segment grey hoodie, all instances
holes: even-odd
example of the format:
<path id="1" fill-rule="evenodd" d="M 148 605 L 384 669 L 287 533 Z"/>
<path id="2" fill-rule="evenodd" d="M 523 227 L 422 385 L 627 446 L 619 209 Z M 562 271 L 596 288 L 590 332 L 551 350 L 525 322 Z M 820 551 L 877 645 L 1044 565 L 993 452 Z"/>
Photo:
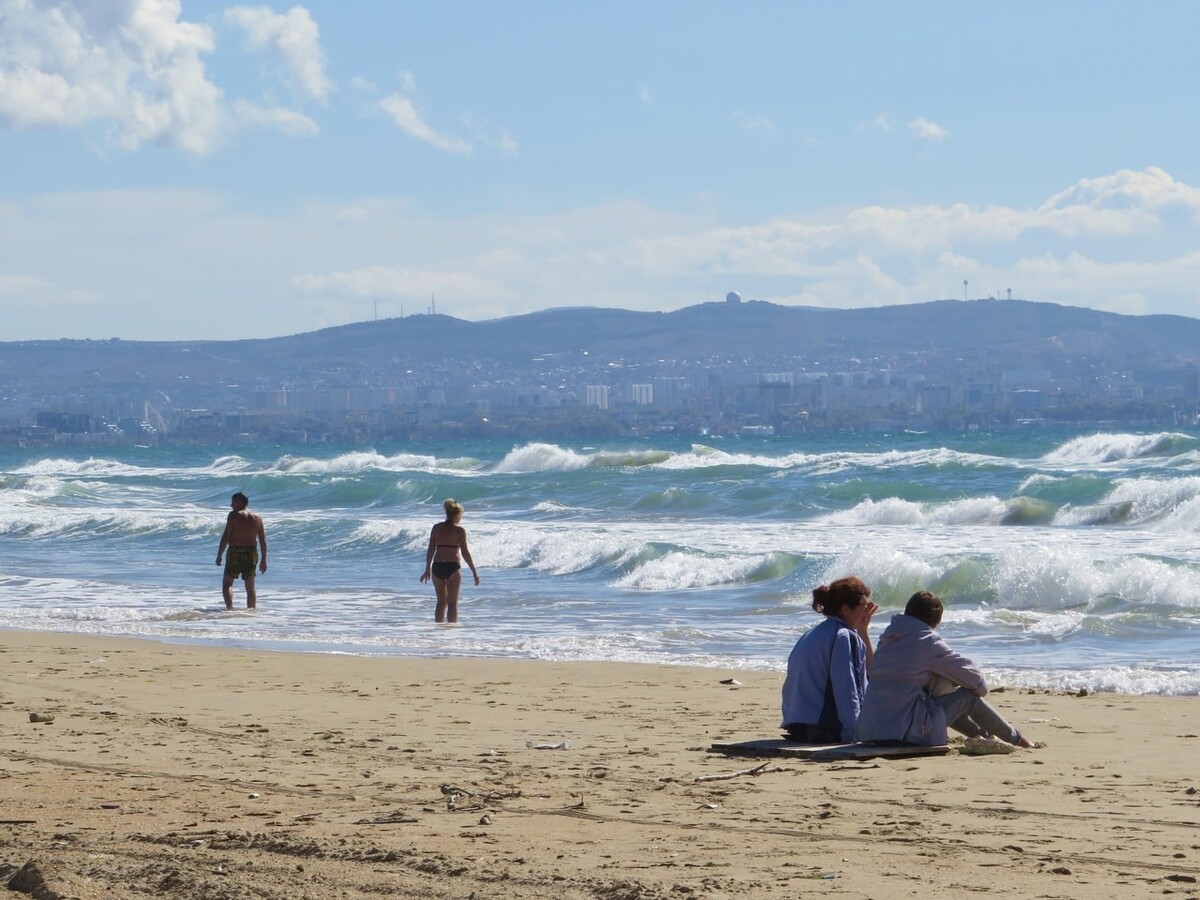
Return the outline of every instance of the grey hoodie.
<path id="1" fill-rule="evenodd" d="M 860 741 L 898 740 L 923 745 L 943 745 L 947 739 L 947 723 L 943 712 L 933 701 L 928 689 L 933 676 L 940 676 L 981 696 L 987 693 L 987 683 L 971 660 L 952 650 L 932 628 L 913 616 L 899 614 L 894 616 L 878 641 L 869 675 L 869 682 L 854 737 Z"/>

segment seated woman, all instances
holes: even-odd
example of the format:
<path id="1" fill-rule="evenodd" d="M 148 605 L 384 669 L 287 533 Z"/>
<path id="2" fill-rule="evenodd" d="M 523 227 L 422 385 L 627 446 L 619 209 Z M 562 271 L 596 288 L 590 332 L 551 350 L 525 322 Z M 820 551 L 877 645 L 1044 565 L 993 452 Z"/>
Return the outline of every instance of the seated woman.
<path id="1" fill-rule="evenodd" d="M 851 576 L 813 590 L 812 609 L 825 615 L 825 620 L 802 636 L 791 652 L 782 692 L 782 726 L 793 739 L 810 743 L 837 743 L 852 741 L 867 682 L 867 670 L 871 663 L 872 651 L 867 628 L 878 606 L 869 600 L 870 588 L 859 578 Z"/>
<path id="2" fill-rule="evenodd" d="M 896 740 L 919 745 L 938 745 L 946 743 L 948 726 L 969 736 L 992 736 L 1021 747 L 1034 746 L 982 699 L 988 690 L 985 680 L 971 660 L 953 651 L 935 631 L 943 616 L 943 604 L 939 598 L 926 590 L 912 595 L 903 614 L 895 615 L 878 641 L 871 672 L 871 680 L 857 724 L 856 741 Z M 941 679 L 951 682 L 953 689 L 936 697 L 930 688 Z"/>

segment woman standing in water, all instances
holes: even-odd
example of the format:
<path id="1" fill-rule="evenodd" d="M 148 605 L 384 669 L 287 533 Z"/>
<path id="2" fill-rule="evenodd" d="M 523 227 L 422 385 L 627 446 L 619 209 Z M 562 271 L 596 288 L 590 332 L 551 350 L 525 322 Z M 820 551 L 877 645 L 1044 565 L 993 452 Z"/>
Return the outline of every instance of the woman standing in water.
<path id="1" fill-rule="evenodd" d="M 443 503 L 446 519 L 432 526 L 426 557 L 426 567 L 419 581 L 432 580 L 437 598 L 435 622 L 457 623 L 457 604 L 462 579 L 460 555 L 470 568 L 476 587 L 481 582 L 467 544 L 467 531 L 459 524 L 464 512 L 463 506 L 453 499 L 448 497 Z"/>

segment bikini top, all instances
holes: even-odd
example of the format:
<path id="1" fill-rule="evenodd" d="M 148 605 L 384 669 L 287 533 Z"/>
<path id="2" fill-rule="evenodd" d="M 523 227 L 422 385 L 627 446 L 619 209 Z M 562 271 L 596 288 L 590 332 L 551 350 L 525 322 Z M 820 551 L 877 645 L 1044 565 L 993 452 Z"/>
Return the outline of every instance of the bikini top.
<path id="1" fill-rule="evenodd" d="M 440 549 L 441 548 L 445 548 L 458 550 L 460 545 L 456 544 L 452 545 L 441 544 L 437 544 L 436 547 Z"/>

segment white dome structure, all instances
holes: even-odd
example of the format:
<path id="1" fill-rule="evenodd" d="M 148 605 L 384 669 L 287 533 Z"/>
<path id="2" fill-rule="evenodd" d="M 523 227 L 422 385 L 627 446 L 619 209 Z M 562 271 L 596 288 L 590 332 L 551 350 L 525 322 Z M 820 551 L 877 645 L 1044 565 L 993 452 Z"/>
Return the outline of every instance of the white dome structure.
<path id="1" fill-rule="evenodd" d="M 732 291 L 727 294 L 725 299 L 727 304 L 738 304 L 742 302 L 741 296 L 737 291 Z"/>

